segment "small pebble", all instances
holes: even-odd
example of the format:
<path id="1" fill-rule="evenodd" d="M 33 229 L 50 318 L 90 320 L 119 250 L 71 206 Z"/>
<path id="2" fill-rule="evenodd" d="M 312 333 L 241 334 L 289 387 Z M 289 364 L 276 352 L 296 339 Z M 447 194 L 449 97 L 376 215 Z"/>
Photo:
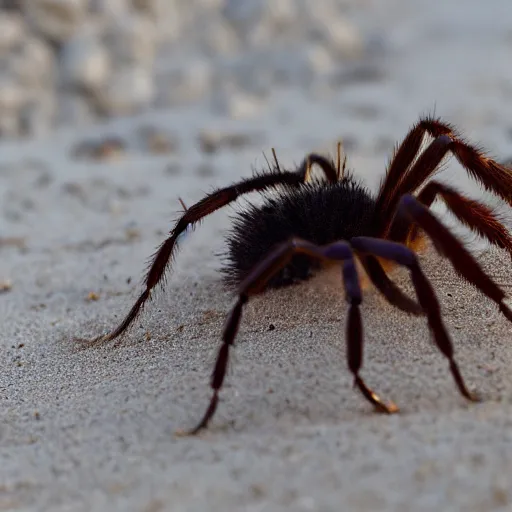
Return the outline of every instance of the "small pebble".
<path id="1" fill-rule="evenodd" d="M 3 280 L 1 281 L 0 282 L 0 293 L 6 293 L 12 290 L 12 282 L 9 280 Z"/>

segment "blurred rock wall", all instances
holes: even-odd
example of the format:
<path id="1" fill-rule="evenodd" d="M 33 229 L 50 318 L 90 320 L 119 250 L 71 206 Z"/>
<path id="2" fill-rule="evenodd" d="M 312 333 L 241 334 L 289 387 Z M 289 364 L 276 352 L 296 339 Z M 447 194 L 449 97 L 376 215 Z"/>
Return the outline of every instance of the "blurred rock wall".
<path id="1" fill-rule="evenodd" d="M 87 124 L 106 117 L 133 114 L 149 108 L 165 108 L 202 101 L 209 101 L 209 106 L 233 117 L 249 116 L 264 103 L 273 89 L 289 85 L 331 87 L 344 63 L 358 58 L 366 50 L 360 34 L 346 19 L 349 2 L 332 0 L 0 0 L 0 138 L 39 136 L 58 126 Z"/>

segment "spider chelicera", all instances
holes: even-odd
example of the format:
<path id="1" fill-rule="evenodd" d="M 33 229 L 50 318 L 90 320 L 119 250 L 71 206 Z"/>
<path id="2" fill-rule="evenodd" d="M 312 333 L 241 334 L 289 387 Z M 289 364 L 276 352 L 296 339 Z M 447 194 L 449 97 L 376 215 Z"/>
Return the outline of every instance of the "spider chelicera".
<path id="1" fill-rule="evenodd" d="M 360 375 L 363 357 L 363 333 L 360 309 L 362 294 L 356 264 L 357 257 L 373 284 L 392 305 L 407 313 L 426 316 L 436 346 L 448 360 L 451 373 L 461 394 L 474 402 L 478 397 L 468 390 L 454 358 L 453 346 L 441 316 L 440 305 L 431 284 L 421 269 L 416 253 L 428 236 L 438 252 L 450 261 L 457 273 L 494 301 L 508 320 L 512 321 L 512 311 L 504 302 L 505 294 L 485 272 L 464 246 L 429 210 L 435 199 L 440 198 L 459 221 L 491 243 L 512 253 L 512 238 L 505 227 L 488 207 L 435 180 L 428 181 L 448 153 L 453 154 L 471 177 L 512 206 L 512 172 L 461 138 L 451 126 L 439 119 L 424 117 L 417 122 L 395 150 L 377 194 L 373 195 L 348 174 L 340 161 L 340 150 L 336 162 L 314 153 L 308 155 L 296 170 L 282 170 L 277 161 L 269 170 L 230 186 L 214 191 L 185 211 L 156 253 L 145 279 L 145 289 L 121 323 L 110 333 L 96 338 L 93 342 L 111 340 L 122 334 L 140 313 L 155 286 L 160 283 L 177 247 L 178 238 L 197 222 L 214 211 L 231 203 L 244 194 L 257 191 L 263 194 L 263 205 L 250 205 L 235 216 L 232 229 L 227 238 L 227 264 L 224 270 L 226 281 L 238 287 L 238 297 L 225 323 L 221 344 L 211 378 L 212 397 L 203 418 L 189 433 L 194 434 L 207 427 L 216 410 L 228 363 L 229 352 L 235 340 L 244 307 L 250 297 L 270 287 L 277 287 L 305 280 L 325 262 L 340 261 L 348 310 L 346 330 L 348 367 L 353 375 L 355 386 L 379 412 L 392 413 L 399 410 L 394 403 L 384 401 L 367 386 Z M 385 273 L 383 260 L 409 269 L 417 300 L 410 299 Z M 315 164 L 323 171 L 325 180 L 311 179 L 311 168 Z M 421 152 L 422 141 L 427 133 L 434 140 Z"/>

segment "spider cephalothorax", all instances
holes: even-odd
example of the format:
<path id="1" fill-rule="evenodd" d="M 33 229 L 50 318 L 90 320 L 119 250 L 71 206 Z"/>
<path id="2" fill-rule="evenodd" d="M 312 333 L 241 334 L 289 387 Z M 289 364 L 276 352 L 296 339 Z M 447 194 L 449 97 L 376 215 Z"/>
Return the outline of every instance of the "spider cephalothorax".
<path id="1" fill-rule="evenodd" d="M 286 187 L 266 198 L 261 206 L 250 204 L 242 209 L 233 219 L 233 228 L 226 238 L 226 265 L 223 270 L 227 283 L 238 284 L 245 278 L 256 264 L 281 242 L 293 236 L 305 239 L 318 245 L 323 245 L 336 240 L 349 239 L 358 235 L 371 235 L 375 224 L 375 201 L 366 189 L 349 176 L 345 176 L 341 179 L 333 183 L 316 180 L 304 183 L 299 186 Z M 288 264 L 268 280 L 267 287 L 274 287 L 289 284 L 306 279 L 318 268 L 320 262 L 301 254 L 296 254 Z"/>
<path id="2" fill-rule="evenodd" d="M 461 394 L 471 401 L 477 398 L 467 389 L 454 357 L 452 343 L 442 320 L 439 303 L 433 288 L 421 269 L 415 251 L 424 237 L 429 238 L 439 253 L 448 259 L 459 274 L 497 304 L 507 319 L 512 321 L 512 312 L 504 302 L 505 294 L 483 270 L 463 245 L 429 210 L 435 199 L 440 197 L 458 220 L 491 243 L 512 253 L 512 239 L 506 228 L 488 207 L 437 181 L 430 180 L 447 153 L 452 153 L 471 177 L 512 206 L 512 172 L 460 138 L 452 127 L 438 119 L 421 118 L 396 149 L 377 194 L 373 195 L 344 172 L 339 156 L 336 163 L 316 154 L 309 154 L 297 169 L 291 171 L 281 170 L 276 160 L 275 168 L 228 187 L 214 191 L 185 211 L 155 255 L 145 281 L 145 289 L 120 325 L 112 332 L 95 340 L 111 340 L 122 334 L 133 322 L 150 296 L 151 291 L 162 279 L 176 248 L 179 236 L 204 217 L 247 193 L 257 191 L 264 195 L 263 205 L 249 206 L 235 217 L 232 230 L 227 239 L 227 265 L 224 271 L 227 280 L 238 287 L 238 298 L 227 319 L 211 381 L 213 395 L 205 415 L 191 433 L 196 433 L 207 426 L 215 412 L 228 363 L 229 351 L 235 340 L 244 307 L 250 297 L 270 286 L 281 286 L 305 279 L 324 262 L 338 261 L 341 266 L 348 308 L 347 335 L 347 361 L 356 386 L 367 400 L 379 411 L 391 413 L 399 409 L 392 403 L 386 403 L 367 387 L 360 374 L 362 364 L 363 330 L 359 306 L 363 300 L 355 260 L 361 263 L 373 284 L 391 304 L 408 313 L 426 316 L 435 344 L 448 360 L 451 372 Z M 417 302 L 403 293 L 386 274 L 382 261 L 408 268 L 415 289 Z M 324 181 L 311 181 L 311 165 L 318 165 L 324 174 Z M 420 148 L 426 133 L 434 139 L 422 153 Z"/>

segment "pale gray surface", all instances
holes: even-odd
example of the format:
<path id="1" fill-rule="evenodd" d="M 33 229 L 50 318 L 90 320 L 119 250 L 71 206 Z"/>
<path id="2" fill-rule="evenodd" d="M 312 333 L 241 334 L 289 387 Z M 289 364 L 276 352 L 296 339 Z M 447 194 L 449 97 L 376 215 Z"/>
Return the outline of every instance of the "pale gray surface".
<path id="1" fill-rule="evenodd" d="M 510 8 L 506 2 L 467 2 L 462 14 L 458 0 L 452 0 L 436 11 L 429 2 L 390 2 L 353 15 L 364 29 L 384 25 L 393 33 L 388 56 L 368 65 L 382 67 L 385 77 L 373 83 L 354 82 L 333 97 L 305 100 L 299 91 L 277 95 L 272 105 L 250 124 L 213 118 L 200 107 L 159 113 L 111 124 L 103 131 L 130 138 L 138 127 L 151 123 L 172 130 L 181 142 L 178 155 L 155 157 L 136 152 L 116 164 L 75 163 L 68 158 L 69 150 L 85 134 L 71 131 L 41 142 L 3 146 L 0 154 L 1 236 L 26 236 L 27 249 L 0 248 L 0 279 L 12 279 L 12 290 L 0 296 L 0 510 L 129 510 L 151 512 L 163 510 L 291 510 L 354 511 L 511 510 L 512 430 L 511 327 L 488 301 L 455 277 L 447 265 L 432 254 L 424 259 L 426 271 L 436 285 L 465 379 L 486 398 L 482 404 L 469 405 L 458 395 L 441 355 L 432 348 L 424 319 L 410 319 L 389 307 L 375 292 L 368 290 L 363 308 L 367 345 L 364 374 L 370 384 L 403 407 L 400 416 L 377 416 L 352 389 L 344 357 L 344 302 L 336 280 L 328 275 L 302 287 L 271 293 L 248 306 L 229 378 L 212 429 L 201 438 L 174 438 L 174 430 L 195 424 L 209 400 L 208 379 L 222 324 L 233 298 L 220 285 L 217 274 L 223 229 L 227 228 L 229 209 L 211 217 L 184 244 L 165 294 L 159 295 L 120 346 L 80 350 L 73 337 L 95 335 L 113 325 L 132 305 L 144 265 L 179 210 L 178 195 L 189 205 L 211 187 L 231 182 L 264 162 L 261 152 L 274 145 L 285 163 L 299 161 L 305 152 L 319 147 L 333 151 L 337 137 L 352 138 L 349 162 L 373 187 L 384 170 L 390 143 L 403 136 L 419 114 L 433 110 L 460 125 L 468 136 L 505 158 L 512 153 L 509 130 L 511 113 Z M 197 153 L 196 137 L 200 130 L 224 128 L 261 135 L 248 147 L 239 153 L 221 152 L 210 158 Z M 500 285 L 510 288 L 510 257 L 491 252 L 481 259 Z M 214 175 L 204 179 L 197 170 L 208 159 Z M 444 176 L 458 184 L 459 168 L 454 164 Z M 140 238 L 127 238 L 126 229 L 138 229 Z M 395 276 L 411 292 L 405 273 Z M 172 162 L 180 162 L 177 174 L 167 172 Z M 89 292 L 99 293 L 99 301 L 86 301 Z"/>

